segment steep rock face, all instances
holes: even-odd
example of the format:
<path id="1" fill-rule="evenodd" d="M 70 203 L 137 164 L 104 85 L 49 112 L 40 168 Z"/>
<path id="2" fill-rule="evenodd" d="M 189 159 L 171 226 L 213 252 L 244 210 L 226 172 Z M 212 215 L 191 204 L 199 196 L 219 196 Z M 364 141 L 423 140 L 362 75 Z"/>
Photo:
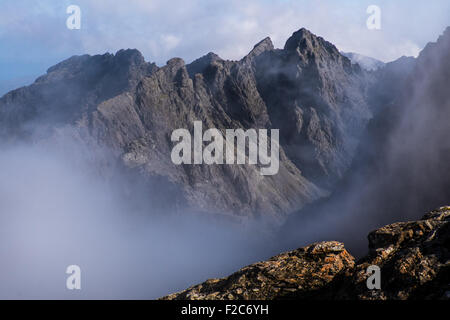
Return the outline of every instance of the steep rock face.
<path id="1" fill-rule="evenodd" d="M 35 134 L 38 126 L 40 131 L 47 127 L 51 131 L 56 126 L 88 120 L 90 114 L 96 107 L 101 102 L 133 89 L 143 76 L 149 75 L 157 69 L 156 65 L 145 62 L 140 52 L 136 50 L 121 50 L 115 55 L 108 54 L 95 56 L 76 56 L 62 62 L 48 69 L 47 74 L 38 78 L 32 85 L 12 91 L 0 98 L 0 119 L 1 129 L 0 133 L 3 140 L 18 137 L 29 137 Z"/>
<path id="2" fill-rule="evenodd" d="M 199 300 L 208 299 L 327 299 L 339 299 L 381 300 L 390 299 L 400 300 L 411 299 L 450 299 L 450 207 L 443 207 L 427 214 L 420 221 L 395 223 L 369 233 L 369 254 L 355 263 L 354 259 L 344 248 L 343 244 L 338 242 L 321 242 L 276 256 L 264 262 L 260 262 L 244 268 L 230 276 L 222 279 L 212 279 L 181 292 L 169 295 L 161 299 Z M 366 284 L 368 278 L 367 267 L 377 265 L 381 271 L 381 289 L 369 290 Z"/>
<path id="3" fill-rule="evenodd" d="M 234 211 L 243 216 L 250 217 L 255 214 L 265 214 L 276 218 L 279 213 L 288 211 L 322 195 L 322 191 L 304 178 L 298 168 L 281 151 L 280 160 L 280 169 L 277 175 L 264 177 L 260 175 L 258 166 L 250 165 L 218 165 L 175 166 L 169 158 L 173 144 L 169 140 L 174 129 L 185 128 L 192 132 L 194 121 L 202 121 L 204 128 L 216 128 L 223 132 L 228 128 L 268 128 L 269 122 L 264 103 L 259 96 L 253 79 L 246 69 L 225 61 L 215 60 L 203 74 L 196 74 L 192 80 L 189 75 L 188 69 L 181 59 L 172 59 L 167 65 L 156 72 L 153 76 L 143 79 L 136 90 L 135 111 L 144 129 L 141 138 L 121 146 L 126 152 L 122 157 L 128 166 L 138 167 L 151 174 L 165 173 L 171 180 L 182 185 L 193 210 L 197 208 L 206 212 L 230 213 Z M 99 115 L 99 120 L 106 119 L 105 115 L 102 111 Z M 107 121 L 118 122 L 122 119 L 118 117 Z M 211 94 L 212 87 L 216 90 L 215 94 Z"/>
<path id="4" fill-rule="evenodd" d="M 372 115 L 366 96 L 367 78 L 359 67 L 351 64 L 350 60 L 340 54 L 335 46 L 305 29 L 300 29 L 288 40 L 283 50 L 273 50 L 265 52 L 255 59 L 254 66 L 260 92 L 267 105 L 268 113 L 273 126 L 281 129 L 281 142 L 287 154 L 298 167 L 302 169 L 306 177 L 323 186 L 330 187 L 344 175 L 351 162 L 358 139 L 365 125 Z"/>
<path id="5" fill-rule="evenodd" d="M 362 241 L 369 231 L 393 221 L 414 220 L 421 214 L 446 202 L 450 197 L 450 147 L 448 118 L 450 117 L 450 93 L 446 84 L 450 78 L 450 27 L 436 42 L 428 45 L 417 58 L 402 58 L 378 70 L 374 75 L 378 82 L 373 86 L 370 102 L 378 105 L 376 114 L 367 127 L 367 133 L 363 135 L 348 175 L 336 186 L 335 191 L 329 198 L 290 216 L 280 234 L 280 238 L 292 238 L 287 241 L 289 246 L 299 243 L 305 223 L 305 216 L 315 217 L 320 223 L 314 224 L 314 240 L 329 237 L 344 242 L 349 250 L 359 255 L 364 253 L 365 248 Z M 339 219 L 330 218 L 332 212 L 338 213 Z M 356 223 L 359 228 L 348 228 Z"/>
<path id="6" fill-rule="evenodd" d="M 186 65 L 182 59 L 173 58 L 162 68 L 146 62 L 137 50 L 124 50 L 112 55 L 73 57 L 51 68 L 32 85 L 11 92 L 0 99 L 0 120 L 2 141 L 20 138 L 35 140 L 50 138 L 59 127 L 71 126 L 81 132 L 78 136 L 91 138 L 99 144 L 107 146 L 122 164 L 146 177 L 161 177 L 178 186 L 191 210 L 218 213 L 244 217 L 267 216 L 281 222 L 287 214 L 327 194 L 335 182 L 340 179 L 351 162 L 356 142 L 372 112 L 365 100 L 365 76 L 359 68 L 354 66 L 330 43 L 302 28 L 290 38 L 282 50 L 275 49 L 269 37 L 258 43 L 248 55 L 239 61 L 227 61 L 212 53 Z M 192 131 L 193 121 L 202 121 L 204 130 L 214 127 L 222 131 L 226 129 L 280 129 L 280 169 L 278 175 L 261 177 L 258 166 L 252 165 L 174 166 L 169 155 L 173 144 L 169 139 L 173 130 L 183 128 Z"/>

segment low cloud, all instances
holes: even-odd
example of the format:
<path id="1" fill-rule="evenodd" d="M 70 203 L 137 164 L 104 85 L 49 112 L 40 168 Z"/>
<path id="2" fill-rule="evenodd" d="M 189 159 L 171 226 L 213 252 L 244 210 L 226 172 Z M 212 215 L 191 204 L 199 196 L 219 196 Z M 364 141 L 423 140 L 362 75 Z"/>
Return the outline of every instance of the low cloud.
<path id="1" fill-rule="evenodd" d="M 185 288 L 209 278 L 223 276 L 257 260 L 267 258 L 275 252 L 269 240 L 256 225 L 243 227 L 210 219 L 186 212 L 178 214 L 169 210 L 156 212 L 151 202 L 151 194 L 141 191 L 142 185 L 135 179 L 130 181 L 122 177 L 119 170 L 106 165 L 107 171 L 98 170 L 94 162 L 110 157 L 102 150 L 85 158 L 85 146 L 65 138 L 52 143 L 22 144 L 12 147 L 2 146 L 0 162 L 0 258 L 2 265 L 0 276 L 0 299 L 147 299 L 156 298 Z M 66 290 L 66 268 L 70 265 L 78 265 L 81 269 L 81 290 Z M 164 201 L 169 204 L 173 201 L 170 193 Z"/>
<path id="2" fill-rule="evenodd" d="M 442 0 L 435 1 L 432 6 L 421 1 L 401 1 L 393 3 L 385 0 L 379 2 L 382 12 L 382 30 L 370 31 L 366 28 L 367 8 L 372 3 L 368 1 L 353 1 L 339 2 L 327 0 L 307 1 L 266 1 L 252 0 L 243 2 L 236 0 L 225 1 L 211 0 L 184 1 L 180 0 L 162 1 L 157 0 L 151 1 L 137 0 L 128 2 L 100 0 L 96 1 L 76 0 L 82 11 L 82 30 L 67 30 L 65 22 L 67 18 L 66 9 L 73 2 L 44 0 L 37 2 L 4 0 L 0 7 L 0 41 L 15 54 L 0 53 L 0 59 L 9 59 L 12 63 L 49 56 L 56 62 L 71 55 L 84 53 L 93 54 L 116 51 L 123 48 L 136 48 L 142 51 L 148 60 L 163 64 L 175 55 L 190 61 L 212 50 L 227 59 L 239 59 L 249 51 L 255 43 L 267 36 L 272 36 L 275 46 L 282 47 L 289 36 L 301 27 L 305 27 L 337 45 L 341 50 L 361 53 L 386 61 L 395 59 L 403 55 L 416 55 L 426 42 L 437 37 L 450 19 L 450 2 Z"/>

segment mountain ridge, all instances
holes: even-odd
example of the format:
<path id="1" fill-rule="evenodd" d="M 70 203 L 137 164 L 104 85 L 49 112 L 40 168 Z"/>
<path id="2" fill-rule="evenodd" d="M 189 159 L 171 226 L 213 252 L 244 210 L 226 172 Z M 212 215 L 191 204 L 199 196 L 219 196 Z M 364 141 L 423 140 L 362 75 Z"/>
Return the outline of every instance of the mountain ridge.
<path id="1" fill-rule="evenodd" d="M 345 242 L 352 251 L 361 254 L 365 249 L 361 244 L 361 240 L 369 230 L 388 223 L 408 219 L 417 219 L 420 212 L 425 212 L 445 202 L 449 197 L 449 150 L 447 117 L 450 113 L 450 96 L 445 84 L 450 77 L 449 70 L 450 34 L 447 30 L 436 43 L 423 50 L 417 59 L 403 57 L 372 73 L 380 81 L 375 83 L 373 100 L 382 104 L 370 121 L 360 141 L 355 157 L 346 177 L 341 180 L 329 198 L 323 199 L 289 216 L 279 235 L 284 238 L 288 246 L 297 243 L 302 236 L 300 231 L 308 232 L 305 221 L 310 221 L 312 216 L 319 222 L 308 226 L 315 230 L 314 237 L 320 239 L 325 236 Z M 328 212 L 340 212 L 339 219 L 330 216 Z M 358 228 L 348 228 L 355 223 L 358 223 Z M 326 227 L 327 223 L 333 223 L 331 227 Z"/>
<path id="2" fill-rule="evenodd" d="M 284 49 L 275 49 L 269 37 L 264 39 L 239 61 L 227 61 L 212 53 L 187 64 L 180 58 L 170 59 L 165 66 L 159 67 L 145 61 L 139 51 L 132 49 L 118 51 L 115 55 L 79 56 L 70 58 L 48 69 L 47 73 L 30 86 L 15 90 L 0 98 L 0 121 L 2 128 L 0 134 L 5 142 L 17 139 L 50 139 L 55 128 L 68 125 L 85 132 L 100 144 L 108 146 L 124 166 L 140 172 L 149 177 L 163 176 L 182 188 L 184 197 L 194 211 L 219 212 L 242 217 L 266 216 L 282 221 L 287 214 L 327 194 L 348 168 L 355 149 L 356 142 L 372 113 L 364 98 L 364 75 L 330 43 L 302 28 L 289 38 Z M 195 166 L 191 168 L 174 166 L 169 162 L 170 148 L 167 138 L 175 128 L 191 128 L 194 120 L 202 120 L 204 127 L 227 128 L 281 129 L 280 173 L 276 176 L 261 178 L 256 176 L 256 166 Z"/>

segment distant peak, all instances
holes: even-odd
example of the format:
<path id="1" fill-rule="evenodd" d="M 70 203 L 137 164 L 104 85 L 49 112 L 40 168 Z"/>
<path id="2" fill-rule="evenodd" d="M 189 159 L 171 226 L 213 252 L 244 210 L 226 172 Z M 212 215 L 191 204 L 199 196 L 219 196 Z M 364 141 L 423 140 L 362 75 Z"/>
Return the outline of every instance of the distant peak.
<path id="1" fill-rule="evenodd" d="M 257 56 L 266 51 L 269 51 L 274 49 L 274 46 L 270 37 L 266 37 L 266 38 L 256 44 L 252 50 L 250 52 L 244 59 L 251 59 Z"/>
<path id="2" fill-rule="evenodd" d="M 444 34 L 445 35 L 446 35 L 450 36 L 450 26 L 449 26 L 445 29 Z"/>
<path id="3" fill-rule="evenodd" d="M 440 37 L 438 41 L 440 40 L 442 41 L 444 39 L 450 39 L 450 26 L 446 28 L 443 33 Z"/>
<path id="4" fill-rule="evenodd" d="M 167 61 L 167 66 L 171 68 L 180 68 L 184 66 L 185 64 L 184 60 L 180 58 L 174 57 L 176 58 L 171 58 L 171 59 Z"/>
<path id="5" fill-rule="evenodd" d="M 432 52 L 438 52 L 439 50 L 442 52 L 447 52 L 450 48 L 450 27 L 449 25 L 439 37 L 436 42 L 429 42 L 420 53 L 418 59 L 423 58 L 428 56 L 431 57 Z"/>
<path id="6" fill-rule="evenodd" d="M 142 56 L 142 55 L 139 50 L 135 49 L 121 49 L 116 52 L 116 56 L 133 56 L 135 55 Z"/>
<path id="7" fill-rule="evenodd" d="M 110 53 L 106 53 L 102 55 L 96 55 L 92 56 L 87 54 L 79 56 L 74 56 L 59 63 L 51 67 L 47 71 L 47 73 L 63 70 L 68 70 L 72 72 L 79 69 L 84 67 L 85 63 L 89 63 L 100 64 L 105 61 L 111 61 L 116 64 L 120 66 L 126 66 L 135 65 L 137 66 L 145 64 L 145 60 L 141 52 L 136 49 L 122 49 L 117 51 L 115 55 Z"/>
<path id="8" fill-rule="evenodd" d="M 79 55 L 73 56 L 49 68 L 48 67 L 47 73 L 50 73 L 62 70 L 72 70 L 76 68 L 80 68 L 83 64 L 84 63 L 89 60 L 92 56 L 86 54 L 84 55 Z"/>
<path id="9" fill-rule="evenodd" d="M 308 30 L 304 28 L 301 28 L 301 29 L 293 33 L 292 35 L 287 41 L 285 45 L 284 49 L 289 51 L 298 49 L 299 48 L 303 49 L 307 47 L 315 47 L 317 42 L 317 37 Z"/>
<path id="10" fill-rule="evenodd" d="M 270 37 L 267 37 L 255 45 L 252 51 L 252 52 L 256 51 L 260 51 L 273 50 L 274 48 L 274 46 Z"/>
<path id="11" fill-rule="evenodd" d="M 139 50 L 135 49 L 121 49 L 115 54 L 115 58 L 118 59 L 119 62 L 123 61 L 124 62 L 133 63 L 137 65 L 139 65 L 145 63 L 145 60 L 143 56 Z"/>
<path id="12" fill-rule="evenodd" d="M 211 63 L 215 61 L 222 60 L 218 55 L 213 52 L 209 52 L 209 53 L 203 56 L 196 60 L 194 60 L 198 62 L 201 61 Z"/>
<path id="13" fill-rule="evenodd" d="M 321 37 L 314 34 L 305 28 L 302 28 L 294 33 L 287 41 L 285 45 L 284 50 L 292 52 L 296 51 L 305 52 L 315 52 L 322 51 L 327 53 L 336 57 L 341 56 L 338 49 L 331 43 L 325 40 Z"/>
<path id="14" fill-rule="evenodd" d="M 209 52 L 209 53 L 197 59 L 191 63 L 187 65 L 187 69 L 190 75 L 192 76 L 198 73 L 202 73 L 207 67 L 217 61 L 222 61 L 222 59 L 216 54 L 212 52 Z"/>

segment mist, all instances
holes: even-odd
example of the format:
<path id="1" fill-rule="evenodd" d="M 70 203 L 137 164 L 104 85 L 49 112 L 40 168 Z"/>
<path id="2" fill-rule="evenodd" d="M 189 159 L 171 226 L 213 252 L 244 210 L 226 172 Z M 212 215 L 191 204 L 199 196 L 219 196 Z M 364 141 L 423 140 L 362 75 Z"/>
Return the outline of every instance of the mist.
<path id="1" fill-rule="evenodd" d="M 418 220 L 428 212 L 450 203 L 450 140 L 448 136 L 449 130 L 450 108 L 448 88 L 450 52 L 450 28 L 448 28 L 438 42 L 429 44 L 415 62 L 411 73 L 404 84 L 383 89 L 394 91 L 396 96 L 389 104 L 382 102 L 374 118 L 370 121 L 366 132 L 359 144 L 354 161 L 343 180 L 338 184 L 330 197 L 306 207 L 292 215 L 280 232 L 280 241 L 285 249 L 297 247 L 314 241 L 331 240 L 342 241 L 351 254 L 360 257 L 368 252 L 367 233 L 388 224 L 404 221 Z"/>
<path id="2" fill-rule="evenodd" d="M 342 240 L 350 253 L 358 257 L 367 253 L 367 233 L 388 223 L 418 219 L 428 211 L 450 203 L 450 140 L 448 136 L 450 109 L 448 94 L 450 35 L 447 30 L 447 40 L 427 47 L 420 56 L 403 92 L 393 101 L 380 105 L 357 149 L 355 159 L 343 180 L 338 183 L 330 196 L 305 207 L 291 216 L 278 233 L 271 233 L 260 220 L 241 223 L 190 211 L 181 192 L 173 183 L 161 177 L 150 177 L 136 169 L 126 169 L 120 162 L 120 150 L 98 145 L 88 133 L 84 134 L 74 127 L 54 128 L 57 124 L 41 118 L 30 129 L 29 141 L 10 140 L 8 144 L 1 144 L 0 161 L 0 299 L 153 299 L 181 290 L 210 278 L 225 276 L 248 264 L 269 258 L 275 254 L 319 241 Z M 43 98 L 44 112 L 53 116 L 66 103 L 67 119 L 86 119 L 71 116 L 85 102 L 77 95 L 55 95 L 60 92 L 70 92 L 61 81 L 56 88 L 51 105 Z M 81 290 L 67 290 L 65 269 L 70 265 L 78 265 L 81 269 Z M 105 81 L 106 94 L 98 89 L 99 100 L 105 100 L 119 94 L 110 92 L 111 86 Z M 16 129 L 16 122 L 7 123 L 0 131 L 3 136 Z M 341 147 L 353 152 L 353 139 L 348 139 Z M 298 148 L 299 154 L 312 157 L 312 149 Z M 31 101 L 24 115 L 32 114 L 35 101 Z M 301 168 L 306 174 L 314 167 Z M 281 100 L 268 90 L 277 103 Z M 19 111 L 8 105 L 12 111 Z"/>
<path id="3" fill-rule="evenodd" d="M 115 167 L 109 166 L 108 172 L 101 172 L 95 164 L 109 156 L 106 149 L 87 149 L 75 139 L 64 138 L 63 140 L 34 143 L 16 143 L 12 146 L 3 146 L 0 156 L 0 259 L 2 266 L 0 276 L 0 299 L 152 299 L 181 290 L 209 278 L 224 276 L 247 264 L 262 258 L 267 258 L 275 252 L 271 247 L 268 236 L 255 225 L 240 226 L 235 223 L 221 221 L 189 212 L 178 213 L 152 206 L 152 196 L 140 189 L 145 185 L 133 178 L 127 177 Z M 66 290 L 66 268 L 70 265 L 78 265 L 81 269 L 81 290 Z M 163 201 L 170 203 L 172 195 L 168 193 Z M 86 151 L 90 151 L 90 157 L 86 157 Z M 161 186 L 154 185 L 155 190 Z"/>

